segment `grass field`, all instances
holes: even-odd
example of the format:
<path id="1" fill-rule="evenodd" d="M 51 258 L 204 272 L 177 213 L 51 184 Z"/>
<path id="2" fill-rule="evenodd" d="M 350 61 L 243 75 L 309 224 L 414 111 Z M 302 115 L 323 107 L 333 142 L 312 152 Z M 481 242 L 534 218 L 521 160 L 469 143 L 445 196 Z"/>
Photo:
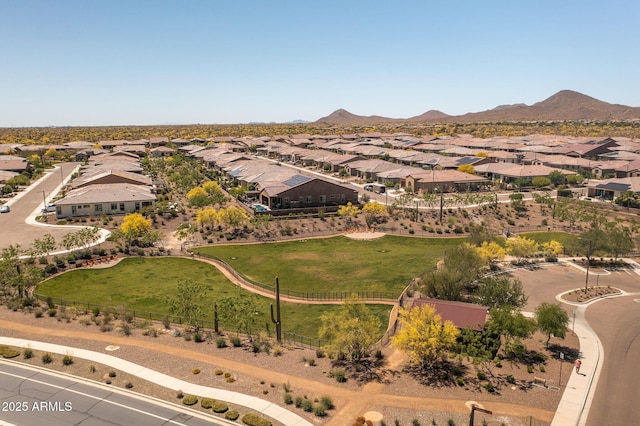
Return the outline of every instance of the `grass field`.
<path id="1" fill-rule="evenodd" d="M 279 276 L 282 289 L 320 292 L 365 291 L 391 293 L 397 297 L 410 281 L 424 271 L 433 268 L 446 250 L 461 243 L 464 239 L 458 238 L 427 239 L 392 236 L 387 236 L 372 240 L 356 240 L 340 236 L 338 237 L 263 244 L 197 247 L 195 251 L 205 256 L 216 257 L 223 260 L 245 276 L 269 286 L 274 286 L 274 277 Z"/>
<path id="2" fill-rule="evenodd" d="M 201 283 L 207 288 L 207 299 L 204 306 L 211 307 L 206 320 L 213 321 L 213 303 L 225 297 L 246 297 L 248 293 L 231 283 L 214 267 L 208 264 L 194 260 L 182 258 L 126 258 L 113 267 L 101 269 L 80 269 L 71 271 L 48 280 L 39 285 L 36 291 L 40 294 L 66 300 L 101 305 L 113 308 L 125 306 L 129 309 L 154 312 L 161 314 L 170 314 L 166 299 L 175 294 L 178 282 L 188 278 Z M 339 308 L 339 305 L 306 305 L 282 303 L 283 331 L 291 332 L 315 338 L 319 325 L 319 318 L 322 313 Z M 272 332 L 275 326 L 271 323 L 269 305 L 273 300 L 256 296 L 259 308 L 256 317 L 256 326 L 261 329 L 268 327 Z M 369 305 L 369 309 L 380 318 L 383 325 L 380 335 L 386 330 L 391 305 Z"/>
<path id="3" fill-rule="evenodd" d="M 554 240 L 562 244 L 565 248 L 574 246 L 578 240 L 576 235 L 564 232 L 535 232 L 531 233 L 526 233 L 520 234 L 523 236 L 535 241 L 539 244 L 548 242 Z"/>

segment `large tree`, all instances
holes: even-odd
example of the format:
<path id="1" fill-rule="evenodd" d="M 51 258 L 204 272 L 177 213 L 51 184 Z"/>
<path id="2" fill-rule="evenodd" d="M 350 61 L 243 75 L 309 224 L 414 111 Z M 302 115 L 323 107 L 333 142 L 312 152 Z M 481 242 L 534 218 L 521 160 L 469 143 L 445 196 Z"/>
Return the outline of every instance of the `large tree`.
<path id="1" fill-rule="evenodd" d="M 546 346 L 548 347 L 550 339 L 552 335 L 559 338 L 564 339 L 569 321 L 569 317 L 566 311 L 562 309 L 561 305 L 559 303 L 555 304 L 544 302 L 535 309 L 535 314 L 538 328 L 547 335 Z"/>
<path id="2" fill-rule="evenodd" d="M 175 297 L 168 298 L 169 306 L 172 314 L 178 316 L 184 323 L 192 327 L 196 333 L 199 331 L 204 314 L 204 302 L 206 294 L 206 287 L 202 284 L 189 279 L 181 280 L 177 285 Z"/>
<path id="3" fill-rule="evenodd" d="M 483 279 L 477 293 L 477 303 L 491 308 L 495 308 L 503 306 L 520 309 L 527 303 L 527 297 L 524 292 L 523 286 L 521 281 L 517 279 L 512 279 L 505 276 L 491 276 Z"/>
<path id="4" fill-rule="evenodd" d="M 358 363 L 365 357 L 369 355 L 373 346 L 380 336 L 380 319 L 371 313 L 364 303 L 354 295 L 345 300 L 339 311 L 322 314 L 320 320 L 319 337 L 327 342 L 323 347 L 330 356 L 345 356 L 350 362 Z"/>
<path id="5" fill-rule="evenodd" d="M 400 329 L 394 337 L 392 341 L 393 346 L 408 353 L 411 364 L 423 368 L 430 366 L 455 345 L 459 331 L 451 321 L 442 321 L 441 316 L 437 314 L 434 307 L 426 305 L 421 307 L 408 308 L 400 308 L 399 317 Z"/>
<path id="6" fill-rule="evenodd" d="M 239 297 L 226 297 L 220 300 L 219 304 L 219 308 L 221 319 L 226 325 L 233 325 L 238 333 L 245 333 L 251 341 L 252 339 L 252 332 L 255 328 L 257 318 L 258 308 L 257 296 L 254 294 Z"/>

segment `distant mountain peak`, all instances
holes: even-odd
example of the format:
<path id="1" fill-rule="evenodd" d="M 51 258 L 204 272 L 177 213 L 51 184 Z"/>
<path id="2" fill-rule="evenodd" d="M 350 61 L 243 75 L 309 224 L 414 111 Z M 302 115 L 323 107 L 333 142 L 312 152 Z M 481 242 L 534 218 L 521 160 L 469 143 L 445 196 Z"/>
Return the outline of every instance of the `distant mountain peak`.
<path id="1" fill-rule="evenodd" d="M 486 111 L 466 114 L 458 116 L 451 116 L 436 110 L 430 110 L 420 115 L 405 119 L 399 119 L 377 116 L 361 116 L 353 114 L 343 109 L 339 109 L 327 116 L 316 121 L 318 122 L 336 124 L 370 124 L 390 122 L 479 122 L 502 121 L 542 121 L 611 120 L 627 120 L 640 119 L 640 108 L 608 103 L 572 90 L 561 90 L 544 100 L 529 106 L 523 103 L 519 103 L 508 105 L 501 105 Z"/>

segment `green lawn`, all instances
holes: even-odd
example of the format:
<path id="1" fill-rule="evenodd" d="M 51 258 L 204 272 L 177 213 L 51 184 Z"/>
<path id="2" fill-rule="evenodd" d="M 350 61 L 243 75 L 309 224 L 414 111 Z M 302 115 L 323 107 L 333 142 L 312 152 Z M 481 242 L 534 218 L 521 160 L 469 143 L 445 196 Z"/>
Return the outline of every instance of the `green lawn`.
<path id="1" fill-rule="evenodd" d="M 160 314 L 170 314 L 165 297 L 171 297 L 175 292 L 177 284 L 180 280 L 190 278 L 205 285 L 207 289 L 207 298 L 206 305 L 211 307 L 207 320 L 211 321 L 213 317 L 212 308 L 214 302 L 228 296 L 237 297 L 246 297 L 248 293 L 231 283 L 214 267 L 208 264 L 194 260 L 182 258 L 127 258 L 111 268 L 99 269 L 82 269 L 74 270 L 50 279 L 39 285 L 37 290 L 39 294 L 67 300 L 100 305 L 114 308 L 125 306 L 129 309 L 154 312 Z M 282 303 L 283 330 L 311 337 L 316 337 L 321 313 L 340 308 L 339 305 L 306 305 Z M 261 329 L 268 327 L 273 332 L 275 326 L 271 323 L 269 306 L 272 301 L 264 297 L 257 297 L 258 309 L 256 324 Z M 382 320 L 381 336 L 386 328 L 391 306 L 379 305 L 368 306 Z"/>
<path id="2" fill-rule="evenodd" d="M 194 249 L 200 254 L 222 259 L 243 275 L 268 286 L 273 286 L 275 276 L 279 277 L 282 290 L 325 292 L 385 292 L 398 296 L 410 280 L 427 270 L 433 268 L 446 250 L 461 243 L 464 239 L 456 238 L 429 239 L 389 236 L 369 241 L 355 240 L 343 236 L 330 238 L 248 245 L 209 246 Z"/>
<path id="3" fill-rule="evenodd" d="M 545 243 L 554 240 L 560 243 L 565 247 L 575 246 L 577 239 L 576 235 L 564 232 L 559 232 L 555 231 L 553 232 L 540 232 L 526 233 L 520 234 L 523 236 L 535 241 L 540 244 L 541 243 Z"/>

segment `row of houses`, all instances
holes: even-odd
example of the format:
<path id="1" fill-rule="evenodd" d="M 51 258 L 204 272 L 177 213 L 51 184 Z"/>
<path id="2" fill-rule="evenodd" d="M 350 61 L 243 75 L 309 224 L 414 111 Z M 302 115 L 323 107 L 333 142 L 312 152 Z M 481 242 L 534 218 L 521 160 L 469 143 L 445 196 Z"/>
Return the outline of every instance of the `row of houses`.
<path id="1" fill-rule="evenodd" d="M 72 181 L 62 197 L 55 201 L 56 218 L 113 215 L 122 215 L 147 209 L 153 208 L 157 200 L 157 183 L 147 176 L 143 175 L 139 157 L 134 154 L 122 152 L 112 152 L 92 156 L 88 162 L 80 167 L 78 177 Z"/>

